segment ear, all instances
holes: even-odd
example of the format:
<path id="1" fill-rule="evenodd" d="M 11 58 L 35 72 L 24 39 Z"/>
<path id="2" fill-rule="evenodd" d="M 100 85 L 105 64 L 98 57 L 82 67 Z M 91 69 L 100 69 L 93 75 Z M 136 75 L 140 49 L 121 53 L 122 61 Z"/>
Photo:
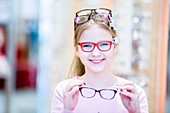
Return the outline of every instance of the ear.
<path id="1" fill-rule="evenodd" d="M 114 44 L 113 47 L 114 45 L 114 50 L 113 50 L 115 55 L 116 53 L 117 55 L 118 44 Z"/>
<path id="2" fill-rule="evenodd" d="M 113 52 L 114 57 L 117 53 L 117 47 L 114 47 Z"/>
<path id="3" fill-rule="evenodd" d="M 117 49 L 118 48 L 118 44 L 114 44 L 114 48 Z"/>

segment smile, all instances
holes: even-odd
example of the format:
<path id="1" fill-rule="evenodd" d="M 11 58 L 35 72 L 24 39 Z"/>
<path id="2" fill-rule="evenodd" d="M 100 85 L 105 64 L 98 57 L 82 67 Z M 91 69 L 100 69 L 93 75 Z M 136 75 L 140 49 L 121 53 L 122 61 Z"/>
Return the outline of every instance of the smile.
<path id="1" fill-rule="evenodd" d="M 100 64 L 103 60 L 104 62 L 105 58 L 101 59 L 90 59 L 88 60 L 94 64 Z"/>

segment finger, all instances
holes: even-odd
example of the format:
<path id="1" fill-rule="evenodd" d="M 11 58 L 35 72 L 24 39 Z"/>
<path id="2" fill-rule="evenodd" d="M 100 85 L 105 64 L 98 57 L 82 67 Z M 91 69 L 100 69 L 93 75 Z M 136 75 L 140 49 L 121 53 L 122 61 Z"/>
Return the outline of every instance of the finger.
<path id="1" fill-rule="evenodd" d="M 132 93 L 125 91 L 121 91 L 120 94 L 126 97 L 129 97 L 130 98 L 134 96 L 133 93 Z"/>
<path id="2" fill-rule="evenodd" d="M 137 93 L 136 88 L 135 86 L 131 85 L 125 85 L 127 86 L 123 86 L 119 87 L 122 89 L 120 90 L 124 90 L 128 92 Z"/>
<path id="3" fill-rule="evenodd" d="M 123 90 L 129 91 L 130 92 L 137 93 L 136 87 L 134 83 L 132 82 L 128 82 L 120 84 L 119 83 L 118 87 Z"/>
<path id="4" fill-rule="evenodd" d="M 130 92 L 125 91 L 121 91 L 120 94 L 126 97 L 128 97 L 132 100 L 136 100 L 138 97 L 139 96 Z"/>
<path id="5" fill-rule="evenodd" d="M 71 91 L 68 92 L 68 95 L 72 95 L 72 97 L 75 93 L 76 95 L 79 90 L 79 86 L 74 86 L 76 87 L 73 87 Z"/>

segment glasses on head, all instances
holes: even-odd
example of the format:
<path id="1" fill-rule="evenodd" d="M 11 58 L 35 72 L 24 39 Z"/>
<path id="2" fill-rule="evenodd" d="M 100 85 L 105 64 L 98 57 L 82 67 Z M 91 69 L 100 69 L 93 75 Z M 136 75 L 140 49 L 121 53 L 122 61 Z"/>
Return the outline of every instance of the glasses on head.
<path id="1" fill-rule="evenodd" d="M 85 52 L 91 52 L 95 49 L 96 45 L 98 49 L 103 52 L 105 51 L 109 51 L 110 50 L 113 43 L 112 41 L 101 41 L 97 43 L 91 42 L 82 42 L 77 44 L 80 45 L 81 49 Z"/>
<path id="2" fill-rule="evenodd" d="M 108 100 L 109 100 L 113 99 L 118 91 L 117 90 L 109 89 L 103 89 L 97 90 L 93 88 L 85 87 L 80 87 L 79 89 L 82 96 L 86 98 L 93 98 L 96 94 L 98 92 L 101 98 Z"/>
<path id="3" fill-rule="evenodd" d="M 111 11 L 110 9 L 103 8 L 99 8 L 97 9 L 88 9 L 80 10 L 80 11 L 76 13 L 76 17 L 74 18 L 74 22 L 77 24 L 81 24 L 86 22 L 90 20 L 91 19 L 93 19 L 95 21 L 102 21 L 108 19 L 109 19 L 109 15 L 112 16 Z"/>

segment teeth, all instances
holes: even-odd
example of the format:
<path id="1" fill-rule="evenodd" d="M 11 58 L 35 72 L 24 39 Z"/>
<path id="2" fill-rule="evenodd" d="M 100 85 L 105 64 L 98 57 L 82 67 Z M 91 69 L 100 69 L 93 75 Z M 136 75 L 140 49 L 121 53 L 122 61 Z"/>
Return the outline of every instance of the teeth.
<path id="1" fill-rule="evenodd" d="M 100 60 L 90 60 L 96 62 L 102 61 Z"/>
<path id="2" fill-rule="evenodd" d="M 100 60 L 98 60 L 94 61 L 96 60 L 92 61 L 97 63 L 100 62 L 102 61 Z"/>
<path id="3" fill-rule="evenodd" d="M 103 61 L 105 59 L 95 59 L 91 60 L 93 59 L 88 60 L 95 63 L 99 63 Z"/>

